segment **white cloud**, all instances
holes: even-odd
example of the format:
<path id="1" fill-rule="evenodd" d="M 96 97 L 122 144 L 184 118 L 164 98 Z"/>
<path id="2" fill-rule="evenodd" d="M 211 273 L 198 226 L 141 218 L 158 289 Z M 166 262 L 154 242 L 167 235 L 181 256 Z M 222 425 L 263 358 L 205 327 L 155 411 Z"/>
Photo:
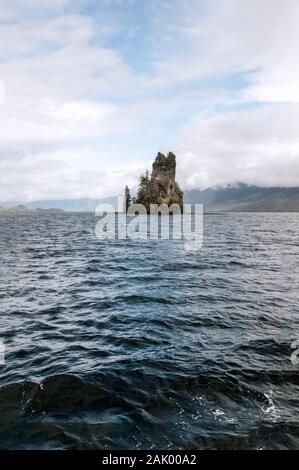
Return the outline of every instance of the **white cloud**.
<path id="1" fill-rule="evenodd" d="M 75 102 L 69 102 L 57 107 L 51 103 L 49 103 L 49 115 L 54 118 L 62 122 L 70 123 L 74 122 L 78 122 L 82 124 L 87 123 L 94 122 L 98 122 L 108 116 L 114 111 L 114 107 L 111 105 L 100 105 L 92 102 L 80 101 Z"/>
<path id="2" fill-rule="evenodd" d="M 74 0 L 43 0 L 42 2 L 39 0 L 9 0 L 11 1 L 4 0 L 0 0 L 0 18 L 3 20 L 11 20 L 21 16 L 29 12 L 31 16 L 35 13 L 51 12 L 60 11 Z"/>
<path id="3" fill-rule="evenodd" d="M 164 34 L 165 40 L 179 42 L 185 46 L 178 49 L 168 59 L 164 57 L 157 64 L 159 73 L 152 82 L 158 86 L 193 80 L 208 75 L 233 72 L 249 72 L 248 78 L 251 82 L 245 94 L 245 98 L 265 102 L 284 102 L 299 103 L 299 66 L 297 58 L 298 54 L 299 30 L 297 26 L 299 14 L 299 2 L 295 0 L 254 0 L 243 2 L 239 0 L 189 0 L 185 2 L 175 0 L 168 23 L 161 21 L 165 27 Z"/>
<path id="4" fill-rule="evenodd" d="M 123 188 L 123 179 L 133 186 L 142 169 L 142 164 L 136 159 L 119 162 L 117 156 L 108 154 L 104 148 L 102 152 L 96 151 L 92 148 L 81 146 L 77 148 L 50 149 L 26 154 L 13 155 L 14 158 L 0 159 L 0 201 L 12 200 L 28 202 L 32 200 L 45 199 L 76 198 L 84 197 L 101 198 L 107 195 L 117 195 Z M 110 158 L 114 158 L 116 162 L 111 170 Z"/>
<path id="5" fill-rule="evenodd" d="M 140 27 L 139 11 L 130 0 L 105 0 L 96 4 L 110 8 L 109 15 L 94 16 L 85 9 L 83 14 L 79 7 L 88 3 L 84 0 L 14 0 L 0 2 L 0 42 L 5 45 L 0 52 L 0 81 L 5 85 L 5 103 L 0 106 L 1 131 L 0 136 L 1 198 L 23 199 L 79 195 L 112 195 L 129 180 L 134 184 L 135 171 L 154 155 L 147 154 L 147 145 L 138 156 L 133 137 L 130 145 L 123 142 L 130 136 L 136 136 L 136 140 L 153 141 L 157 151 L 171 134 L 169 128 L 189 123 L 186 130 L 178 134 L 174 148 L 180 153 L 179 170 L 182 186 L 192 187 L 241 181 L 258 184 L 299 185 L 298 156 L 299 63 L 297 59 L 299 2 L 295 0 L 252 0 L 247 2 L 238 0 L 156 0 L 142 6 L 150 8 L 150 14 Z M 252 102 L 261 102 L 262 108 L 226 113 L 217 109 L 238 105 L 246 106 Z M 127 56 L 125 44 L 130 38 L 128 32 L 135 31 L 132 57 Z M 243 79 L 242 85 L 233 83 L 235 73 Z M 233 84 L 228 89 L 222 82 L 230 76 Z M 126 7 L 126 14 L 119 14 L 123 3 Z M 110 14 L 114 5 L 117 18 Z M 126 163 L 120 165 L 119 154 Z M 134 48 L 139 51 L 135 59 Z M 134 12 L 129 22 L 130 11 Z"/>
<path id="6" fill-rule="evenodd" d="M 54 19 L 47 19 L 40 23 L 18 23 L 0 28 L 0 37 L 7 42 L 7 55 L 0 63 L 0 77 L 5 89 L 5 100 L 0 109 L 1 128 L 0 141 L 0 149 L 23 142 L 27 148 L 31 141 L 33 148 L 37 142 L 39 146 L 44 140 L 46 146 L 68 140 L 82 137 L 109 134 L 114 126 L 108 118 L 114 112 L 118 111 L 118 107 L 107 100 L 106 96 L 117 96 L 128 87 L 132 80 L 129 68 L 124 64 L 116 51 L 106 48 L 100 44 L 96 47 L 89 45 L 88 40 L 95 34 L 92 20 L 81 16 L 62 15 Z M 36 43 L 42 48 L 36 51 Z M 19 56 L 14 55 L 18 49 Z"/>
<path id="7" fill-rule="evenodd" d="M 192 122 L 181 134 L 173 146 L 179 156 L 178 175 L 183 187 L 188 189 L 201 188 L 217 185 L 225 185 L 230 183 L 239 182 L 264 186 L 298 186 L 299 164 L 299 108 L 294 105 L 287 105 L 281 106 L 269 105 L 252 110 L 211 114 L 203 113 L 195 117 Z"/>

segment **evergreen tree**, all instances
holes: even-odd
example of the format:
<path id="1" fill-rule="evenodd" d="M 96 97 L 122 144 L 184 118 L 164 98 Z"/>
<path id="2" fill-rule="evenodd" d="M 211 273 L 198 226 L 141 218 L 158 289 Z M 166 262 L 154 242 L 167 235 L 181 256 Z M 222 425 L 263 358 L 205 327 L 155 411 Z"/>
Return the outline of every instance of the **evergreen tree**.
<path id="1" fill-rule="evenodd" d="M 128 209 L 131 204 L 132 201 L 129 188 L 128 187 L 128 186 L 125 187 L 124 206 L 125 211 L 126 213 Z"/>
<path id="2" fill-rule="evenodd" d="M 146 172 L 140 176 L 139 181 L 139 191 L 141 191 L 147 188 L 150 180 L 149 175 L 149 173 L 147 169 Z"/>
<path id="3" fill-rule="evenodd" d="M 139 180 L 139 185 L 137 195 L 137 203 L 142 204 L 146 203 L 145 202 L 145 198 L 149 188 L 150 182 L 149 173 L 147 169 L 145 173 L 140 175 Z"/>

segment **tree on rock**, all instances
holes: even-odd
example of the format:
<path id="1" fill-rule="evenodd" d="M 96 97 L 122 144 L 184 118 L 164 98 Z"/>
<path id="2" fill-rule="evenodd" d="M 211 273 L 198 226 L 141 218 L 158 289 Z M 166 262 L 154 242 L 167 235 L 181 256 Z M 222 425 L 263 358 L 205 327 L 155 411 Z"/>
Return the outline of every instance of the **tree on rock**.
<path id="1" fill-rule="evenodd" d="M 124 205 L 124 209 L 126 213 L 128 209 L 132 202 L 130 191 L 127 185 L 125 188 Z"/>
<path id="2" fill-rule="evenodd" d="M 183 193 L 175 179 L 176 175 L 176 155 L 170 151 L 167 156 L 159 152 L 152 166 L 151 176 L 148 171 L 140 176 L 139 183 L 139 187 L 137 195 L 137 203 L 144 205 L 149 213 L 151 204 L 162 205 L 160 204 L 165 204 L 169 207 L 174 204 L 177 204 L 183 211 Z"/>

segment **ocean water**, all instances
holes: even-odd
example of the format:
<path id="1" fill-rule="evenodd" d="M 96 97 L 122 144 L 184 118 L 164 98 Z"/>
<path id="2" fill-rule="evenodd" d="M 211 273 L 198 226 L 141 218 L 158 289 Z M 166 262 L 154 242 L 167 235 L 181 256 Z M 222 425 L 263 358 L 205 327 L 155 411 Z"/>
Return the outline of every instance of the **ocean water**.
<path id="1" fill-rule="evenodd" d="M 6 348 L 5 364 L 0 366 L 0 449 L 299 449 L 299 369 L 293 342 L 299 339 L 299 214 L 219 214 L 204 216 L 204 248 L 197 252 L 186 252 L 181 241 L 101 241 L 94 237 L 96 220 L 93 214 L 65 214 L 19 215 L 0 215 L 0 337 Z"/>

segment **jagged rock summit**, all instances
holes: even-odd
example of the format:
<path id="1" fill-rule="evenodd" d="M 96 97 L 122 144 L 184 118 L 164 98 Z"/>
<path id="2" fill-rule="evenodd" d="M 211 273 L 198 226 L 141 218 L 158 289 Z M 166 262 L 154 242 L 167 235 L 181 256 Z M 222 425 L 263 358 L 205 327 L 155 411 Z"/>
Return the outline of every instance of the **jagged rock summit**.
<path id="1" fill-rule="evenodd" d="M 183 193 L 175 179 L 176 175 L 176 156 L 170 151 L 167 156 L 159 152 L 153 164 L 151 176 L 150 177 L 148 172 L 140 177 L 140 184 L 136 202 L 144 205 L 149 212 L 150 208 L 150 204 L 166 204 L 170 206 L 173 204 L 178 204 L 182 210 L 183 208 Z"/>

